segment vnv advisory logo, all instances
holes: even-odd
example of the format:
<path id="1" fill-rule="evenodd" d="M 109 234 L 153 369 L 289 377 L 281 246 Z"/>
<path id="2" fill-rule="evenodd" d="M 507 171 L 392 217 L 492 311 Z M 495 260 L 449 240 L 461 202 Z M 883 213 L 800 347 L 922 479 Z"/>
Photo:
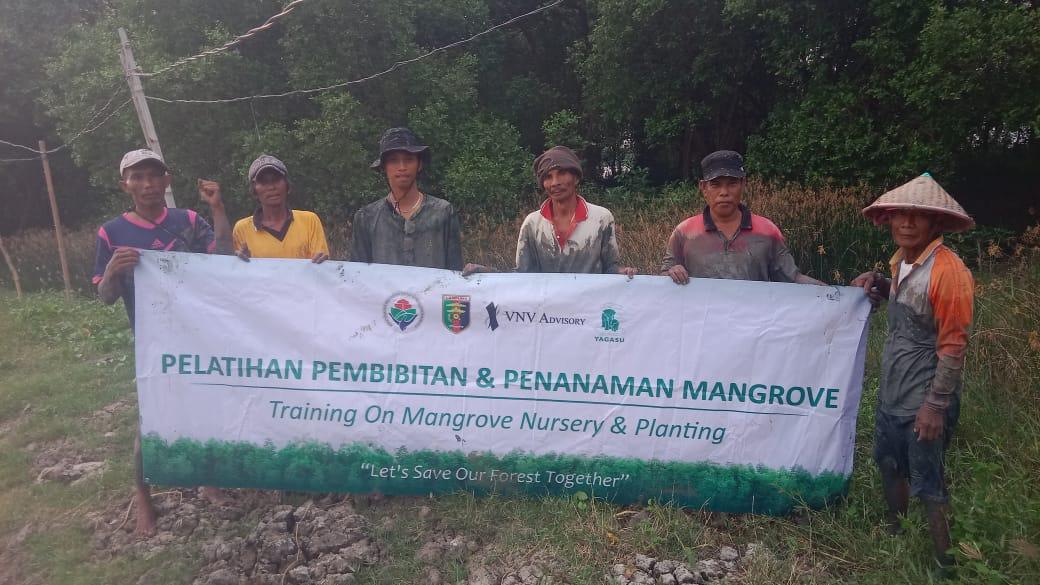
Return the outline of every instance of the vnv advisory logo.
<path id="1" fill-rule="evenodd" d="M 499 308 L 492 302 L 486 306 L 488 316 L 486 322 L 488 327 L 491 331 L 495 331 L 499 326 L 498 318 Z"/>
<path id="2" fill-rule="evenodd" d="M 471 297 L 466 295 L 442 295 L 442 321 L 446 328 L 453 333 L 459 333 L 467 328 L 470 323 L 470 301 Z"/>
<path id="3" fill-rule="evenodd" d="M 413 331 L 417 325 L 422 321 L 423 313 L 421 306 L 417 298 L 407 293 L 396 293 L 387 300 L 384 307 L 384 316 L 388 324 L 404 332 L 411 327 Z"/>

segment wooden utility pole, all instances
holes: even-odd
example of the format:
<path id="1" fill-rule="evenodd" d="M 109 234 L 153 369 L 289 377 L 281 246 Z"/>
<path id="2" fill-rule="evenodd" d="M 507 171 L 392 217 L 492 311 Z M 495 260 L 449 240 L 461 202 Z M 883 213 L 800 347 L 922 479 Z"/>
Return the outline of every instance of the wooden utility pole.
<path id="1" fill-rule="evenodd" d="M 48 193 L 54 226 L 65 289 L 65 294 L 66 300 L 71 300 L 71 296 L 72 290 L 63 234 L 49 163 L 47 156 L 47 149 L 45 141 L 40 140 L 38 144 Z"/>
<path id="2" fill-rule="evenodd" d="M 138 68 L 131 49 L 128 37 L 124 28 L 120 27 L 118 33 L 120 40 L 120 58 L 131 93 L 133 102 L 148 148 L 163 157 L 161 148 L 150 112 L 146 97 L 138 73 Z M 168 207 L 175 207 L 176 205 L 171 187 L 167 187 L 165 194 L 166 203 Z"/>
<path id="3" fill-rule="evenodd" d="M 21 299 L 23 295 L 20 279 L 15 265 L 3 242 L 2 236 L 0 236 L 0 250 L 11 273 L 16 292 L 17 298 Z"/>

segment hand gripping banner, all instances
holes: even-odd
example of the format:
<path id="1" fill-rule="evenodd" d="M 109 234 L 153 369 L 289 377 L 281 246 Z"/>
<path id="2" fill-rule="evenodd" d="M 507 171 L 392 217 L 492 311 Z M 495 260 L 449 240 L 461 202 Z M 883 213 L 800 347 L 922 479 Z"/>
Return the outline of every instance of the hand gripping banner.
<path id="1" fill-rule="evenodd" d="M 224 256 L 144 252 L 135 273 L 137 309 L 136 362 L 145 475 L 151 483 L 420 495 L 467 490 L 479 493 L 584 494 L 622 503 L 651 499 L 729 512 L 785 513 L 798 504 L 819 507 L 843 494 L 852 468 L 856 416 L 861 392 L 869 306 L 860 289 L 704 279 L 679 287 L 666 278 L 555 274 L 485 274 L 464 278 L 452 271 L 356 263 L 258 259 L 247 262 Z"/>

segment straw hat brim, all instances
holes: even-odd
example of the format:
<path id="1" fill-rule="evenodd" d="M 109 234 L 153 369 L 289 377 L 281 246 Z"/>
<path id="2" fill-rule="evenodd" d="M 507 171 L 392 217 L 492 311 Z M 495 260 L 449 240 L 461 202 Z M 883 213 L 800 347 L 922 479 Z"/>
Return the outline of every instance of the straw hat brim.
<path id="1" fill-rule="evenodd" d="M 892 211 L 901 210 L 910 210 L 924 212 L 944 216 L 944 231 L 953 232 L 962 232 L 972 229 L 975 225 L 974 220 L 969 216 L 944 207 L 912 204 L 899 204 L 895 203 L 881 204 L 876 203 L 862 210 L 863 215 L 877 225 L 884 225 L 890 223 Z"/>
<path id="2" fill-rule="evenodd" d="M 862 210 L 863 215 L 878 225 L 890 223 L 892 212 L 899 210 L 915 211 L 937 215 L 943 217 L 942 231 L 955 232 L 966 231 L 976 224 L 960 204 L 933 179 L 930 174 L 926 173 L 902 185 L 883 194 L 869 206 Z"/>

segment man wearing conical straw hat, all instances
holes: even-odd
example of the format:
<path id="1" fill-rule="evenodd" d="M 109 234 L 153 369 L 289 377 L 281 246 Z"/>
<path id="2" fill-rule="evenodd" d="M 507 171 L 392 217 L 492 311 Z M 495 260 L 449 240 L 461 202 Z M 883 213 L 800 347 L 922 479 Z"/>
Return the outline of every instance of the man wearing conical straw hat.
<path id="1" fill-rule="evenodd" d="M 944 568 L 950 566 L 949 496 L 944 474 L 943 457 L 958 420 L 963 364 L 973 312 L 973 278 L 959 257 L 943 244 L 942 233 L 966 231 L 975 225 L 970 215 L 927 173 L 879 197 L 862 212 L 877 225 L 888 224 L 898 250 L 890 261 L 891 279 L 872 271 L 859 276 L 851 284 L 862 287 L 874 301 L 888 298 L 888 337 L 884 346 L 876 418 L 874 456 L 879 468 L 888 509 L 887 520 L 892 533 L 900 532 L 900 516 L 906 514 L 910 496 L 917 496 L 925 505 L 937 563 Z"/>

